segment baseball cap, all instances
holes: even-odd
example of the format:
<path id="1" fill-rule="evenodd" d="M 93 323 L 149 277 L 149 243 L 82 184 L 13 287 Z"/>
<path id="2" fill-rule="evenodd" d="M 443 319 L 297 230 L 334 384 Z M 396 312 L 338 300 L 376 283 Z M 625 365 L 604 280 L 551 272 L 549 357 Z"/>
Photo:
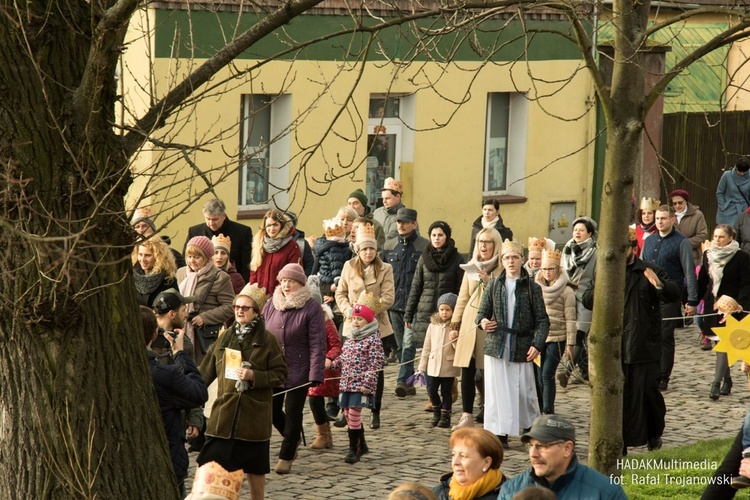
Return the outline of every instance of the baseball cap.
<path id="1" fill-rule="evenodd" d="M 542 415 L 535 420 L 531 428 L 528 432 L 521 436 L 521 442 L 526 443 L 531 439 L 535 439 L 542 442 L 548 442 L 558 440 L 571 441 L 575 443 L 575 428 L 573 424 L 567 420 L 557 415 Z"/>
<path id="2" fill-rule="evenodd" d="M 178 309 L 181 305 L 196 302 L 196 296 L 182 296 L 179 291 L 173 288 L 170 288 L 160 293 L 153 302 L 152 307 L 156 310 L 157 314 L 165 314 L 170 311 Z"/>

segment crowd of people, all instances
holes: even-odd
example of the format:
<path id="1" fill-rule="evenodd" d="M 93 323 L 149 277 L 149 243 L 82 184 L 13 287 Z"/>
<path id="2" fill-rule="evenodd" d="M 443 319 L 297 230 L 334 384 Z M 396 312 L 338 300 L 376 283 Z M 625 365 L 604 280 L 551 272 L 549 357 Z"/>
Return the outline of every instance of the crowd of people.
<path id="1" fill-rule="evenodd" d="M 558 249 L 547 238 L 530 238 L 525 249 L 504 224 L 497 200 L 482 201 L 482 214 L 473 224 L 468 263 L 457 247 L 447 221 L 431 221 L 423 237 L 416 210 L 404 207 L 402 182 L 388 178 L 382 189 L 383 206 L 371 213 L 361 189 L 351 193 L 332 218 L 321 222 L 322 237 L 304 237 L 295 214 L 269 209 L 255 235 L 246 225 L 227 219 L 225 203 L 215 198 L 204 205 L 205 222 L 190 228 L 182 255 L 158 234 L 152 212 L 139 208 L 132 223 L 140 237 L 133 251 L 133 272 L 138 301 L 159 320 L 160 335 L 143 321 L 152 362 L 183 374 L 189 394 L 169 407 L 169 437 L 176 474 L 184 495 L 184 437 L 173 432 L 178 413 L 192 449 L 199 452 L 197 464 L 246 473 L 252 499 L 264 498 L 265 475 L 270 472 L 270 439 L 274 428 L 283 439 L 274 473 L 289 474 L 298 455 L 306 399 L 318 431 L 311 450 L 332 447 L 331 422 L 348 428 L 349 446 L 343 461 L 354 465 L 368 452 L 362 410 L 369 409 L 369 429 L 380 429 L 385 388 L 383 365 L 399 365 L 394 396 L 407 399 L 417 393 L 414 381 L 426 377 L 430 426 L 451 428 L 452 473 L 442 477 L 433 492 L 439 498 L 514 498 L 529 486 L 541 486 L 566 499 L 598 491 L 602 498 L 624 498 L 623 490 L 576 461 L 574 428 L 555 412 L 557 384 L 588 383 L 587 347 L 596 283 L 597 222 L 583 215 L 572 222 L 572 238 Z M 750 258 L 737 238 L 746 222 L 734 196 L 722 216 L 733 210 L 737 226 L 718 224 L 709 243 L 705 219 L 685 190 L 675 190 L 667 204 L 643 197 L 628 236 L 622 367 L 625 377 L 623 420 L 624 456 L 630 446 L 660 449 L 666 409 L 661 392 L 668 389 L 674 360 L 674 331 L 681 321 L 703 311 L 741 316 L 750 306 Z M 532 469 L 508 480 L 499 470 L 511 436 L 519 437 L 528 450 Z M 733 390 L 725 354 L 719 353 L 709 395 L 713 401 Z M 704 343 L 711 348 L 717 315 L 698 315 Z M 461 417 L 452 421 L 453 405 L 460 397 Z"/>

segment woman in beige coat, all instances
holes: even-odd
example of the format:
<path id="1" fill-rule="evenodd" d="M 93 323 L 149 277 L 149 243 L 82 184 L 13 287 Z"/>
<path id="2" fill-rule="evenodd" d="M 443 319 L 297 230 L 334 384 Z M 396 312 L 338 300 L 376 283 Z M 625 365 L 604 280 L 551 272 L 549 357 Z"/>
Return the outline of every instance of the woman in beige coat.
<path id="1" fill-rule="evenodd" d="M 382 307 L 377 317 L 381 341 L 387 337 L 393 335 L 393 329 L 388 317 L 387 309 L 393 304 L 395 295 L 393 272 L 392 266 L 381 261 L 377 254 L 377 243 L 373 226 L 368 223 L 361 223 L 357 229 L 356 241 L 354 249 L 357 256 L 345 263 L 340 278 L 339 284 L 335 292 L 335 297 L 338 307 L 345 319 L 343 333 L 346 338 L 352 328 L 351 315 L 353 307 L 363 293 L 370 293 L 381 302 Z M 382 369 L 378 374 L 375 407 L 371 416 L 370 428 L 377 429 L 381 425 L 379 416 L 381 407 L 384 383 L 384 377 Z"/>
<path id="2" fill-rule="evenodd" d="M 203 356 L 216 339 L 196 332 L 198 328 L 224 324 L 234 318 L 233 308 L 234 292 L 229 275 L 215 266 L 212 261 L 214 250 L 212 241 L 202 235 L 189 240 L 186 247 L 186 257 L 187 265 L 177 271 L 176 277 L 179 284 L 180 293 L 184 296 L 193 296 L 196 301 L 187 305 L 188 320 L 185 325 L 186 329 L 186 335 L 194 342 L 196 363 L 200 364 Z"/>
<path id="3" fill-rule="evenodd" d="M 472 272 L 473 268 L 466 269 L 458 296 L 458 300 L 453 315 L 449 340 L 456 342 L 454 366 L 461 368 L 461 395 L 463 412 L 459 423 L 452 428 L 473 427 L 473 407 L 475 395 L 475 377 L 477 370 L 483 369 L 483 349 L 486 333 L 475 325 L 477 312 L 487 283 L 501 274 L 502 267 L 499 257 L 502 244 L 500 233 L 495 228 L 484 228 L 476 235 L 473 255 L 467 266 L 472 265 L 477 268 L 478 272 Z M 480 395 L 483 391 L 483 385 L 479 385 Z"/>

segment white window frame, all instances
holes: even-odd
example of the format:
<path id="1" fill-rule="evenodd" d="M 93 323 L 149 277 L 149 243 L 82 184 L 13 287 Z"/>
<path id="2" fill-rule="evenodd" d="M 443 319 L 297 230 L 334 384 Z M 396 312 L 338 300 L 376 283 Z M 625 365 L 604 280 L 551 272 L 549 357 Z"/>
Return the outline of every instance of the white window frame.
<path id="1" fill-rule="evenodd" d="M 264 140 L 264 146 L 261 152 L 267 160 L 268 176 L 265 180 L 268 185 L 268 200 L 264 203 L 257 204 L 247 199 L 246 185 L 247 179 L 247 165 L 244 160 L 248 147 L 254 147 L 247 144 L 251 129 L 251 122 L 248 118 L 251 113 L 252 94 L 243 94 L 241 106 L 241 128 L 240 141 L 242 162 L 239 169 L 238 206 L 239 210 L 248 210 L 267 209 L 277 207 L 284 208 L 288 206 L 289 194 L 285 188 L 289 182 L 289 168 L 291 149 L 291 140 L 290 127 L 292 119 L 292 108 L 291 95 L 287 94 L 276 95 L 260 94 L 271 99 L 270 108 L 270 131 L 269 138 Z"/>
<path id="2" fill-rule="evenodd" d="M 501 196 L 505 195 L 524 196 L 525 190 L 526 160 L 528 116 L 528 100 L 524 94 L 515 92 L 509 92 L 508 133 L 506 144 L 506 185 L 504 190 L 488 190 L 489 183 L 490 127 L 492 121 L 491 98 L 494 93 L 487 93 L 487 107 L 485 127 L 485 141 L 483 171 L 483 196 Z"/>

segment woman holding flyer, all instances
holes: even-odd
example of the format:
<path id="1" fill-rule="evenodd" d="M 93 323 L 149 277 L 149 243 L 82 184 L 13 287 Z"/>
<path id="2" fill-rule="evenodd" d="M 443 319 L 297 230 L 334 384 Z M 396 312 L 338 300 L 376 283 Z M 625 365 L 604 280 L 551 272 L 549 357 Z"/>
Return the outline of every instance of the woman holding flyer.
<path id="1" fill-rule="evenodd" d="M 264 499 L 265 475 L 270 472 L 270 439 L 272 431 L 272 389 L 283 384 L 287 378 L 287 367 L 283 353 L 275 336 L 266 330 L 264 321 L 260 314 L 267 298 L 264 290 L 253 283 L 244 287 L 234 301 L 235 323 L 227 330 L 223 331 L 209 350 L 199 368 L 206 385 L 218 379 L 218 395 L 214 402 L 206 430 L 207 439 L 197 459 L 199 466 L 214 460 L 227 470 L 242 469 L 247 476 L 252 500 Z"/>

